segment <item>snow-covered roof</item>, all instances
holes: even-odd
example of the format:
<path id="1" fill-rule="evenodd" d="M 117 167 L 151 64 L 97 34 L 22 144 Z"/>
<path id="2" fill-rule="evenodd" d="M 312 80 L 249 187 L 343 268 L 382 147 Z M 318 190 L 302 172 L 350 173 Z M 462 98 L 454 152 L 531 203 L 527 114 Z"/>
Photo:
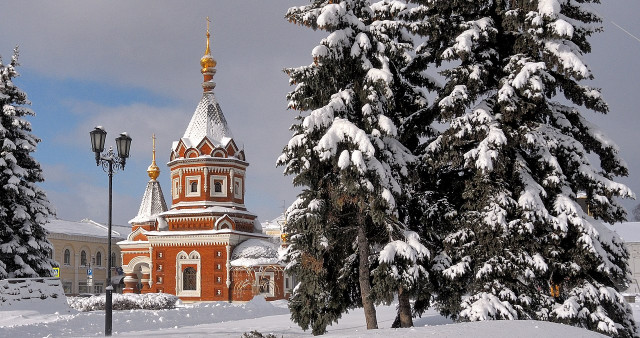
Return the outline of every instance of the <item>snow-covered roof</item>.
<path id="1" fill-rule="evenodd" d="M 69 221 L 57 219 L 52 219 L 44 226 L 47 231 L 52 234 L 57 234 L 74 235 L 92 237 L 106 238 L 108 229 L 107 225 L 101 224 L 88 219 L 85 219 L 81 221 Z M 132 229 L 128 226 L 112 225 L 112 238 L 118 238 L 125 239 Z"/>
<path id="2" fill-rule="evenodd" d="M 617 223 L 610 227 L 627 243 L 638 242 L 640 243 L 640 222 L 624 222 L 622 223 Z"/>
<path id="3" fill-rule="evenodd" d="M 157 214 L 167 211 L 167 207 L 161 188 L 160 183 L 156 180 L 151 179 L 148 183 L 144 193 L 140 207 L 137 216 L 130 220 L 129 223 L 137 223 L 155 221 Z"/>
<path id="4" fill-rule="evenodd" d="M 261 233 L 249 233 L 241 231 L 228 229 L 215 230 L 214 228 L 209 230 L 184 230 L 162 231 L 146 231 L 145 233 L 148 237 L 157 236 L 185 236 L 208 235 L 233 234 L 235 234 L 254 237 L 269 238 L 268 236 Z M 138 243 L 138 241 L 126 241 L 126 243 Z"/>
<path id="5" fill-rule="evenodd" d="M 267 221 L 261 224 L 263 230 L 272 229 L 281 229 L 283 225 L 284 227 L 285 222 L 285 218 L 284 214 L 281 214 L 280 216 L 270 221 Z"/>
<path id="6" fill-rule="evenodd" d="M 230 207 L 218 206 L 214 206 L 205 208 L 181 209 L 177 210 L 173 209 L 163 212 L 159 214 L 160 216 L 173 215 L 190 215 L 209 214 L 213 213 L 236 214 L 241 214 L 245 215 L 256 216 L 252 212 L 236 209 Z"/>
<path id="7" fill-rule="evenodd" d="M 217 146 L 225 146 L 233 137 L 225 118 L 213 92 L 205 92 L 196 109 L 182 139 L 187 147 L 194 147 L 198 145 L 205 136 Z"/>
<path id="8" fill-rule="evenodd" d="M 234 266 L 250 267 L 260 265 L 273 265 L 279 263 L 278 256 L 278 245 L 268 241 L 256 239 L 249 239 L 236 246 L 231 257 L 231 265 Z"/>

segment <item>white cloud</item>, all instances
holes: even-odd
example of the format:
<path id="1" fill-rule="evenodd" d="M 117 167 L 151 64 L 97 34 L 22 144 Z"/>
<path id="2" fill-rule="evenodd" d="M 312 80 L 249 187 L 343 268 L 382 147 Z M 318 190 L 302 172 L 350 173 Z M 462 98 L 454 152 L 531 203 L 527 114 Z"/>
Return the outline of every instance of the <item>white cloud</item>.
<path id="1" fill-rule="evenodd" d="M 43 169 L 45 176 L 45 182 L 42 186 L 46 190 L 48 199 L 55 209 L 58 218 L 77 221 L 87 218 L 106 224 L 108 217 L 108 187 L 105 174 L 103 182 L 96 182 L 82 172 L 75 171 L 73 167 L 61 164 L 51 166 L 43 165 Z M 113 189 L 113 224 L 126 225 L 128 220 L 134 217 L 137 213 L 140 201 L 133 196 L 125 193 L 120 193 L 120 189 Z"/>

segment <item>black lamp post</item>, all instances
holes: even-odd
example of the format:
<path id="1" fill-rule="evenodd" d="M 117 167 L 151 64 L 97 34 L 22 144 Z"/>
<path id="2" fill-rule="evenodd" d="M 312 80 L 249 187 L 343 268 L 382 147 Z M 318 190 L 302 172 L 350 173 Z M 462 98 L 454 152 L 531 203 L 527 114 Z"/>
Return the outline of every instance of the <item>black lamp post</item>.
<path id="1" fill-rule="evenodd" d="M 108 260 L 107 279 L 105 313 L 105 336 L 111 336 L 112 332 L 112 293 L 113 289 L 111 281 L 111 269 L 112 265 L 111 256 L 112 230 L 112 179 L 114 170 L 120 169 L 124 170 L 126 160 L 129 156 L 130 148 L 132 139 L 125 133 L 121 133 L 117 139 L 116 137 L 117 157 L 116 157 L 111 146 L 105 155 L 103 155 L 105 141 L 107 133 L 100 125 L 90 132 L 92 150 L 95 154 L 96 164 L 101 165 L 108 174 L 109 180 L 108 222 Z"/>

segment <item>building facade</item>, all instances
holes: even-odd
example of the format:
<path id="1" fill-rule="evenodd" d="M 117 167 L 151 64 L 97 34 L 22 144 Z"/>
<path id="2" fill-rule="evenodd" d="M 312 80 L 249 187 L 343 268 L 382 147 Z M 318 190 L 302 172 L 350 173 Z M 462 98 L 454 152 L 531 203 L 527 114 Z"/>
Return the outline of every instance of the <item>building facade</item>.
<path id="1" fill-rule="evenodd" d="M 203 94 L 182 137 L 173 143 L 168 162 L 171 191 L 171 209 L 166 206 L 158 178 L 160 171 L 155 162 L 155 144 L 152 163 L 148 168 L 149 181 L 137 216 L 131 220 L 131 232 L 127 239 L 118 243 L 122 251 L 125 293 L 153 292 L 174 294 L 186 301 L 247 301 L 259 294 L 270 300 L 284 298 L 287 292 L 283 267 L 278 261 L 279 238 L 274 239 L 262 232 L 256 216 L 245 207 L 246 175 L 249 164 L 234 138 L 213 92 L 216 62 L 210 54 L 208 31 L 205 55 L 200 59 Z"/>
<path id="2" fill-rule="evenodd" d="M 108 263 L 107 254 L 107 238 L 108 230 L 106 226 L 90 220 L 83 220 L 79 222 L 54 219 L 45 224 L 45 228 L 48 232 L 48 239 L 53 245 L 53 258 L 59 265 L 60 278 L 65 294 L 72 295 L 87 293 L 95 294 L 103 293 L 106 281 Z M 112 249 L 112 280 L 117 287 L 120 281 L 118 272 L 121 261 L 120 248 L 114 243 Z M 129 227 L 112 226 L 113 243 L 119 240 L 125 239 L 129 231 Z"/>
<path id="3" fill-rule="evenodd" d="M 624 292 L 628 297 L 628 301 L 635 301 L 636 295 L 640 295 L 640 222 L 624 222 L 620 223 L 617 223 L 611 226 L 614 231 L 619 234 L 622 239 L 625 243 L 630 255 L 628 262 L 630 270 L 630 280 L 631 282 L 628 287 Z"/>

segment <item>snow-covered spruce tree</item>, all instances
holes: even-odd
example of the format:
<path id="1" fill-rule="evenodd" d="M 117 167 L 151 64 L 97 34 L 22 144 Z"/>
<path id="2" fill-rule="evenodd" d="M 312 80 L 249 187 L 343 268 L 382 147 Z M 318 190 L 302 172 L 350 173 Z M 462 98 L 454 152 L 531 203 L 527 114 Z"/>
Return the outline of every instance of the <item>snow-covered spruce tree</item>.
<path id="1" fill-rule="evenodd" d="M 35 151 L 39 139 L 32 135 L 30 123 L 23 117 L 27 115 L 34 115 L 33 111 L 23 106 L 29 104 L 26 94 L 14 85 L 13 79 L 19 75 L 15 69 L 18 65 L 18 51 L 16 47 L 11 63 L 4 65 L 0 57 L 0 105 L 1 109 L 0 142 L 0 279 L 22 277 L 49 277 L 52 273 L 53 260 L 49 258 L 52 248 L 46 237 L 47 233 L 43 226 L 53 212 L 45 194 L 35 183 L 43 181 L 40 165 L 30 154 Z"/>
<path id="2" fill-rule="evenodd" d="M 389 243 L 385 245 L 378 256 L 379 266 L 373 270 L 373 291 L 377 299 L 384 299 L 388 304 L 396 293 L 398 300 L 398 314 L 391 327 L 413 327 L 412 317 L 422 312 L 419 304 L 429 305 L 434 287 L 428 271 L 432 262 L 430 253 L 439 251 L 441 240 L 436 233 L 442 222 L 434 217 L 441 204 L 436 201 L 431 180 L 434 176 L 419 174 L 426 169 L 421 160 L 408 163 L 409 175 L 400 175 L 399 183 L 403 193 L 396 197 L 397 215 L 404 231 L 400 234 L 392 235 Z M 438 86 L 437 82 L 425 73 L 427 64 L 422 62 L 408 51 L 404 51 L 400 60 L 390 60 L 394 78 L 392 84 L 394 113 L 390 116 L 397 127 L 397 138 L 412 154 L 419 155 L 424 152 L 424 142 L 434 138 L 438 132 L 431 127 L 435 116 L 433 109 L 428 109 L 427 91 L 434 91 Z M 381 1 L 371 5 L 376 20 L 383 22 L 394 21 L 394 30 L 386 29 L 385 33 L 390 37 L 405 44 L 413 43 L 407 32 L 411 27 L 411 22 L 403 19 L 412 11 L 406 4 L 396 1 Z M 412 311 L 411 298 L 419 306 Z"/>
<path id="3" fill-rule="evenodd" d="M 321 334 L 347 310 L 359 306 L 364 307 L 368 329 L 377 328 L 374 302 L 389 299 L 391 294 L 405 283 L 409 289 L 415 284 L 415 279 L 426 277 L 418 263 L 428 254 L 416 235 L 400 221 L 396 201 L 404 198 L 404 180 L 414 156 L 399 140 L 399 130 L 426 101 L 425 95 L 418 87 L 420 81 L 429 81 L 415 73 L 410 82 L 402 73 L 412 61 L 410 36 L 401 24 L 390 19 L 407 8 L 403 2 L 394 1 L 371 5 L 365 0 L 350 0 L 337 3 L 330 1 L 313 1 L 310 5 L 290 8 L 285 18 L 292 22 L 330 33 L 312 52 L 314 62 L 308 66 L 285 69 L 296 89 L 288 94 L 289 108 L 299 110 L 298 122 L 292 126 L 294 134 L 278 160 L 278 164 L 285 167 L 285 174 L 294 175 L 294 184 L 306 188 L 288 211 L 286 230 L 290 242 L 286 256 L 288 272 L 296 275 L 299 282 L 293 293 L 290 305 L 293 320 L 306 329 L 310 326 L 315 334 Z M 393 288 L 372 292 L 372 281 L 383 281 Z M 398 102 L 415 107 L 412 111 L 399 109 Z M 379 277 L 372 279 L 372 270 Z M 395 90 L 403 91 L 397 98 Z"/>
<path id="4" fill-rule="evenodd" d="M 627 170 L 615 144 L 583 116 L 585 109 L 606 114 L 608 108 L 598 89 L 583 83 L 593 77 L 582 56 L 590 51 L 589 36 L 600 29 L 599 20 L 590 6 L 599 1 L 533 0 L 415 0 L 420 6 L 411 12 L 420 23 L 414 27 L 426 39 L 419 51 L 426 61 L 440 66 L 446 81 L 436 103 L 447 129 L 427 148 L 442 181 L 451 182 L 447 193 L 449 201 L 459 212 L 453 220 L 454 230 L 444 239 L 445 250 L 441 256 L 442 274 L 449 281 L 438 290 L 442 313 L 464 320 L 505 319 L 537 319 L 567 323 L 615 336 L 633 336 L 637 333 L 630 309 L 619 292 L 626 282 L 628 253 L 621 240 L 601 223 L 623 221 L 626 212 L 614 199 L 634 196 L 629 188 L 615 181 L 615 177 L 627 175 Z M 578 192 L 586 192 L 592 216 L 581 209 L 575 199 Z"/>

